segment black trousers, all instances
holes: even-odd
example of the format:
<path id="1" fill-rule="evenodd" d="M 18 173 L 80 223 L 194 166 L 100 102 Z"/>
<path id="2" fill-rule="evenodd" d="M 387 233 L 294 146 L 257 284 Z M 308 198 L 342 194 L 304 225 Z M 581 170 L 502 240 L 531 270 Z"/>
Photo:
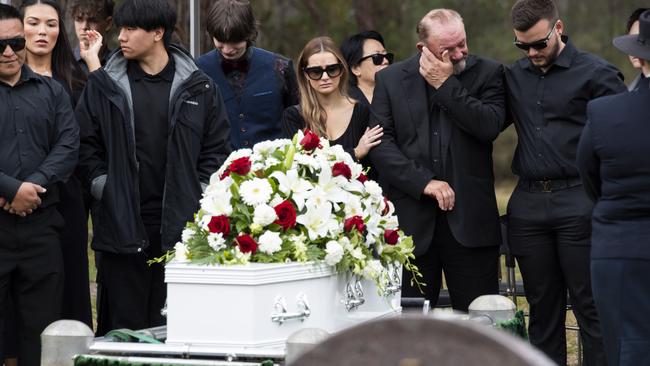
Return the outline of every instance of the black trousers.
<path id="1" fill-rule="evenodd" d="M 586 195 L 581 185 L 551 192 L 531 192 L 518 186 L 513 193 L 508 204 L 509 240 L 511 252 L 516 258 L 521 270 L 526 298 L 530 306 L 530 317 L 529 332 L 530 342 L 544 352 L 559 365 L 566 365 L 566 331 L 565 327 L 567 299 L 567 290 L 580 330 L 580 335 L 584 346 L 585 366 L 606 365 L 601 330 L 593 298 L 590 277 L 590 256 L 591 214 L 593 204 Z"/>
<path id="2" fill-rule="evenodd" d="M 650 260 L 645 259 L 592 259 L 591 270 L 594 295 L 601 322 L 606 353 L 609 366 L 625 366 L 650 365 L 650 319 L 647 315 L 650 311 Z"/>
<path id="3" fill-rule="evenodd" d="M 150 243 L 149 247 L 141 253 L 133 254 L 118 254 L 102 252 L 99 260 L 98 273 L 98 278 L 101 285 L 101 293 L 98 299 L 98 323 L 97 336 L 101 336 L 114 329 L 125 328 L 134 330 L 163 325 L 167 322 L 160 312 L 166 302 L 166 287 L 164 281 L 164 266 L 160 264 L 148 265 L 147 260 L 162 256 L 160 236 L 160 225 L 146 227 Z"/>
<path id="4" fill-rule="evenodd" d="M 83 199 L 83 192 L 81 184 L 76 177 L 72 176 L 67 183 L 59 184 L 60 200 L 58 209 L 65 222 L 62 232 L 61 241 L 64 267 L 65 271 L 64 288 L 62 311 L 62 318 L 76 320 L 86 323 L 92 330 L 92 316 L 90 296 L 88 266 L 88 220 Z"/>
<path id="5" fill-rule="evenodd" d="M 442 272 L 443 272 L 453 308 L 462 311 L 467 312 L 469 304 L 477 297 L 488 294 L 498 294 L 498 268 L 499 246 L 472 248 L 464 247 L 455 239 L 448 225 L 446 213 L 438 211 L 436 217 L 435 230 L 433 240 L 426 253 L 416 258 L 415 263 L 424 277 L 420 280 L 426 282 L 423 296 L 414 285 L 410 287 L 411 273 L 404 271 L 402 297 L 426 297 L 433 305 L 437 303 L 442 282 Z"/>
<path id="6" fill-rule="evenodd" d="M 7 334 L 16 338 L 18 347 L 17 354 L 21 366 L 40 366 L 40 333 L 51 323 L 60 319 L 62 297 L 63 269 L 61 250 L 59 241 L 63 220 L 54 206 L 47 208 L 43 208 L 24 218 L 4 212 L 0 212 L 0 330 L 0 354 L 4 355 L 5 339 L 5 317 L 11 316 L 16 324 L 15 334 Z M 7 311 L 8 293 L 11 295 L 15 311 Z"/>

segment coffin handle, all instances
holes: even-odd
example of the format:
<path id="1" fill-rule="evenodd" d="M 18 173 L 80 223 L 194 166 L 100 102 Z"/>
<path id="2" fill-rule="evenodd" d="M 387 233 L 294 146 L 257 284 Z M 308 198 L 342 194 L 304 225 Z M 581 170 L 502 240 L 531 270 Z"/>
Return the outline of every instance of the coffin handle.
<path id="1" fill-rule="evenodd" d="M 285 321 L 297 319 L 298 320 L 303 321 L 311 315 L 311 312 L 306 295 L 304 294 L 299 294 L 296 301 L 298 312 L 291 312 L 291 313 L 287 311 L 286 299 L 282 296 L 277 297 L 274 305 L 275 313 L 271 314 L 271 321 L 282 325 Z"/>

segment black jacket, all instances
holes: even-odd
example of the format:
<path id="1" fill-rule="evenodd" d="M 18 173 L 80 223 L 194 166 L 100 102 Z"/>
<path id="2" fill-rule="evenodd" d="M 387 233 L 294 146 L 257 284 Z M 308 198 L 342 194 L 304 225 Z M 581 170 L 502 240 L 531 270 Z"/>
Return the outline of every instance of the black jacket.
<path id="1" fill-rule="evenodd" d="M 381 143 L 368 153 L 378 171 L 381 181 L 387 184 L 388 197 L 393 201 L 402 229 L 414 238 L 416 256 L 425 253 L 432 240 L 435 228 L 435 217 L 438 205 L 435 200 L 423 195 L 424 188 L 431 179 L 446 181 L 454 191 L 456 199 L 454 209 L 447 214 L 450 228 L 455 238 L 465 247 L 495 246 L 500 244 L 500 230 L 495 194 L 492 155 L 492 141 L 497 137 L 505 123 L 505 91 L 503 85 L 502 67 L 497 62 L 474 56 L 469 56 L 466 68 L 460 75 L 450 77 L 436 92 L 431 101 L 428 97 L 426 82 L 419 72 L 419 54 L 390 66 L 377 74 L 372 104 L 370 127 L 381 123 L 385 131 Z M 441 157 L 444 161 L 445 171 L 441 176 L 434 173 L 432 151 L 430 144 L 432 134 L 430 118 L 432 111 L 445 120 L 441 121 L 448 127 L 441 131 Z"/>
<path id="2" fill-rule="evenodd" d="M 147 237 L 140 213 L 139 179 L 132 108 L 133 103 L 126 69 L 127 61 L 118 50 L 110 58 L 105 67 L 90 74 L 87 84 L 76 109 L 76 116 L 81 128 L 81 145 L 79 169 L 85 184 L 89 185 L 93 198 L 92 213 L 94 234 L 92 246 L 95 250 L 122 254 L 141 252 L 148 244 Z M 169 49 L 170 57 L 174 57 L 176 70 L 170 94 L 170 111 L 165 183 L 161 224 L 161 242 L 163 250 L 169 250 L 178 241 L 186 222 L 193 220 L 193 215 L 198 209 L 203 187 L 209 183 L 210 176 L 220 167 L 229 153 L 229 124 L 222 98 L 212 80 L 197 68 L 191 57 L 182 49 L 173 46 Z"/>

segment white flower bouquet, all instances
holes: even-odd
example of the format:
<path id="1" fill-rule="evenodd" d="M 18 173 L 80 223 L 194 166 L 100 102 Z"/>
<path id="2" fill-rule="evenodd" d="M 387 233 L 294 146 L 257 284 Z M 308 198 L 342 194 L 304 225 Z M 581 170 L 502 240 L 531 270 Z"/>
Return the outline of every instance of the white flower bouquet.
<path id="1" fill-rule="evenodd" d="M 296 133 L 293 140 L 283 139 L 258 143 L 252 149 L 242 149 L 232 153 L 221 168 L 213 175 L 201 201 L 201 207 L 193 222 L 188 223 L 182 235 L 182 239 L 166 257 L 198 264 L 232 264 L 322 261 L 342 272 L 349 272 L 374 281 L 381 290 L 389 280 L 388 268 L 399 264 L 414 274 L 415 284 L 420 275 L 416 266 L 410 262 L 414 259 L 412 238 L 404 234 L 399 228 L 393 204 L 385 198 L 379 185 L 366 177 L 361 166 L 338 145 L 333 146 L 310 131 Z"/>

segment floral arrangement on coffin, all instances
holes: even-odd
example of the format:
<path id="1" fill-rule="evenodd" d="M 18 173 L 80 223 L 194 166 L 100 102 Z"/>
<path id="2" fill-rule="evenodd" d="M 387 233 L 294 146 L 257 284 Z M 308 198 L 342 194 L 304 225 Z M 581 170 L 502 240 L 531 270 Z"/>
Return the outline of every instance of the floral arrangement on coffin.
<path id="1" fill-rule="evenodd" d="M 299 131 L 292 140 L 282 139 L 258 143 L 252 149 L 241 149 L 232 153 L 220 169 L 213 175 L 200 203 L 201 207 L 193 222 L 188 223 L 182 235 L 182 241 L 176 244 L 173 255 L 178 261 L 188 261 L 199 264 L 231 264 L 321 261 L 336 267 L 339 272 L 350 272 L 374 281 L 381 291 L 390 280 L 388 268 L 398 263 L 413 273 L 414 282 L 420 286 L 417 278 L 421 276 L 416 266 L 412 264 L 413 239 L 399 230 L 393 204 L 383 196 L 380 186 L 365 176 L 362 166 L 358 164 L 338 145 L 333 146 L 310 131 Z M 166 258 L 171 259 L 172 252 Z"/>

